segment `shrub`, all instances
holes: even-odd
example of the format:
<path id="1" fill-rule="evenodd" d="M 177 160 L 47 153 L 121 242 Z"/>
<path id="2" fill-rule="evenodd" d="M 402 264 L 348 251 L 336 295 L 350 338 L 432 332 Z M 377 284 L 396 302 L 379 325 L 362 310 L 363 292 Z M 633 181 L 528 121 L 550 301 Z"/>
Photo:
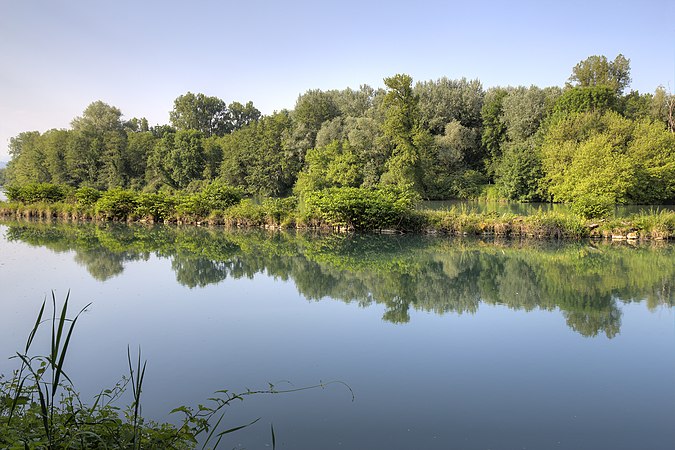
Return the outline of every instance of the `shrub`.
<path id="1" fill-rule="evenodd" d="M 309 216 L 317 219 L 327 225 L 335 227 L 344 227 L 356 230 L 368 230 L 392 228 L 400 229 L 410 225 L 414 214 L 414 207 L 418 197 L 412 190 L 389 188 L 374 189 L 347 187 L 343 187 L 311 192 L 305 195 L 305 206 Z"/>
<path id="2" fill-rule="evenodd" d="M 293 220 L 298 204 L 298 198 L 293 196 L 292 197 L 282 198 L 273 198 L 265 199 L 262 204 L 262 208 L 268 220 L 275 225 L 280 225 L 283 223 L 288 223 Z"/>
<path id="3" fill-rule="evenodd" d="M 75 192 L 75 197 L 78 203 L 83 206 L 90 206 L 95 204 L 102 196 L 102 192 L 96 189 L 89 187 L 79 187 Z"/>
<path id="4" fill-rule="evenodd" d="M 154 193 L 143 193 L 137 196 L 137 206 L 133 214 L 138 218 L 155 221 L 162 221 L 171 217 L 175 210 L 176 203 L 175 199 L 164 194 Z"/>
<path id="5" fill-rule="evenodd" d="M 132 191 L 120 189 L 112 189 L 102 194 L 102 195 L 95 205 L 95 213 L 100 218 L 108 220 L 126 220 L 130 218 L 135 211 L 138 205 L 138 194 Z"/>
<path id="6" fill-rule="evenodd" d="M 609 216 L 612 214 L 614 207 L 614 201 L 610 198 L 606 196 L 601 196 L 589 194 L 577 197 L 571 205 L 572 211 L 586 218 L 604 218 Z"/>
<path id="7" fill-rule="evenodd" d="M 47 183 L 32 183 L 18 186 L 15 185 L 7 186 L 5 190 L 8 200 L 20 202 L 28 204 L 40 202 L 53 203 L 63 201 L 68 195 L 70 188 L 64 186 Z"/>

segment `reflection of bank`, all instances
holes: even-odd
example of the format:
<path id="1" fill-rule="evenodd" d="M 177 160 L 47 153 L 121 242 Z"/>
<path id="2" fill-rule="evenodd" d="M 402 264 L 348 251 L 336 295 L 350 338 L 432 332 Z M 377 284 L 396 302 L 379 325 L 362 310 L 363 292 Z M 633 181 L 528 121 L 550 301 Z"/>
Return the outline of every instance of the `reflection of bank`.
<path id="1" fill-rule="evenodd" d="M 298 292 L 308 300 L 317 301 L 328 298 L 367 307 L 377 303 L 385 307 L 383 319 L 394 324 L 411 322 L 411 310 L 439 313 L 476 314 L 481 305 L 502 305 L 515 310 L 561 311 L 569 327 L 584 336 L 592 337 L 602 334 L 611 339 L 620 332 L 623 303 L 644 302 L 650 310 L 662 305 L 675 306 L 675 263 L 675 244 L 653 241 L 632 246 L 610 242 L 576 242 L 509 240 L 495 241 L 413 235 L 270 233 L 263 230 L 229 230 L 214 228 L 130 225 L 116 223 L 60 224 L 23 221 L 0 221 L 8 226 L 4 236 L 11 241 L 20 241 L 60 252 L 73 251 L 75 260 L 96 280 L 105 281 L 122 274 L 128 262 L 148 260 L 151 255 L 170 260 L 177 282 L 191 289 L 218 284 L 228 279 L 254 278 L 258 273 L 294 281 Z"/>

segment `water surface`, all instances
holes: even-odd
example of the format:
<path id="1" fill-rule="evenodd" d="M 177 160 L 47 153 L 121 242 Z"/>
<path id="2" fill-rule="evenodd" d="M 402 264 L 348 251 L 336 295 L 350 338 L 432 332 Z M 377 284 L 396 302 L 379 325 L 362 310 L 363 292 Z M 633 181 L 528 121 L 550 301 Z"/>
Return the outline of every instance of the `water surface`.
<path id="1" fill-rule="evenodd" d="M 250 398 L 227 413 L 230 426 L 263 417 L 249 430 L 232 435 L 225 447 L 263 448 L 270 443 L 269 424 L 273 422 L 280 448 L 491 449 L 671 449 L 675 440 L 675 336 L 673 311 L 675 274 L 675 248 L 662 242 L 639 245 L 581 242 L 489 241 L 418 236 L 324 235 L 224 231 L 195 228 L 35 224 L 7 222 L 0 229 L 0 281 L 3 291 L 0 319 L 0 352 L 8 356 L 22 346 L 41 301 L 53 288 L 61 299 L 69 288 L 74 306 L 95 302 L 78 324 L 69 373 L 85 396 L 114 382 L 124 371 L 127 345 L 140 346 L 149 361 L 144 406 L 145 415 L 163 421 L 174 406 L 202 401 L 217 389 L 265 388 L 270 381 L 280 388 L 334 380 L 348 382 L 356 397 L 339 385 L 291 394 Z M 0 373 L 11 371 L 12 361 L 1 360 Z"/>

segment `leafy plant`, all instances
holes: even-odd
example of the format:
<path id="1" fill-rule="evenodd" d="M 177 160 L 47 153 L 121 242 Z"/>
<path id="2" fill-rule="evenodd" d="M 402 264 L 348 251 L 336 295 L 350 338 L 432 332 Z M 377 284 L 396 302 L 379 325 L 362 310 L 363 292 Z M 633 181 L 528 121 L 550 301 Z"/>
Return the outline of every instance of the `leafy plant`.
<path id="1" fill-rule="evenodd" d="M 340 381 L 278 391 L 271 383 L 268 389 L 235 393 L 225 390 L 218 390 L 208 403 L 199 405 L 196 409 L 188 406 L 176 407 L 170 414 L 182 413 L 182 420 L 178 426 L 167 423 L 157 423 L 143 419 L 141 401 L 147 361 L 142 361 L 140 347 L 135 361 L 128 347 L 127 352 L 129 376 L 125 377 L 112 388 L 103 390 L 96 396 L 92 405 L 83 404 L 64 368 L 73 332 L 80 315 L 92 304 L 88 304 L 72 318 L 68 318 L 69 292 L 59 311 L 54 292 L 52 292 L 52 318 L 44 319 L 47 301 L 43 302 L 34 325 L 29 334 L 24 350 L 13 357 L 20 361 L 20 367 L 8 381 L 0 374 L 0 448 L 48 449 L 124 449 L 159 448 L 166 449 L 217 448 L 225 436 L 255 424 L 259 419 L 221 431 L 226 408 L 250 395 L 286 393 L 325 387 L 337 383 L 351 388 Z M 31 349 L 43 323 L 50 323 L 51 340 L 48 355 L 31 355 Z M 124 410 L 122 416 L 116 404 L 130 385 L 132 389 L 133 401 Z M 276 435 L 271 426 L 272 448 L 276 447 Z"/>

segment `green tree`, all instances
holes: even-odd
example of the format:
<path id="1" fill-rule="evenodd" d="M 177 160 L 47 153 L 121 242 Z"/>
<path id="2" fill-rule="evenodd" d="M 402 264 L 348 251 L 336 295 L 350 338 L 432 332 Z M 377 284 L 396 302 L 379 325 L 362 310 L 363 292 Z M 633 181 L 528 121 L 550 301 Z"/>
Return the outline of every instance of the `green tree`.
<path id="1" fill-rule="evenodd" d="M 591 86 L 579 86 L 566 89 L 557 100 L 554 109 L 555 113 L 560 114 L 567 114 L 583 112 L 603 112 L 612 110 L 617 112 L 621 109 L 621 100 L 613 89 L 606 85 L 595 85 Z"/>
<path id="2" fill-rule="evenodd" d="M 383 126 L 384 136 L 390 143 L 393 151 L 386 164 L 386 172 L 382 177 L 382 183 L 396 185 L 400 187 L 411 186 L 418 192 L 422 193 L 423 189 L 421 165 L 421 150 L 426 151 L 433 141 L 431 135 L 420 127 L 418 121 L 418 105 L 419 99 L 414 93 L 412 87 L 412 78 L 404 73 L 383 79 L 388 90 L 384 99 L 385 115 L 385 121 Z"/>
<path id="3" fill-rule="evenodd" d="M 479 80 L 468 80 L 464 78 L 454 81 L 444 77 L 434 81 L 418 82 L 414 88 L 414 93 L 420 98 L 418 107 L 421 125 L 435 135 L 443 134 L 447 123 L 455 121 L 468 128 L 478 128 L 481 124 L 481 111 L 485 94 Z"/>
<path id="4" fill-rule="evenodd" d="M 252 102 L 250 101 L 244 105 L 238 102 L 233 102 L 228 106 L 227 117 L 228 126 L 224 128 L 229 132 L 230 132 L 240 129 L 260 119 L 261 115 L 260 111 L 254 107 Z"/>
<path id="5" fill-rule="evenodd" d="M 534 140 L 530 140 L 510 143 L 505 146 L 496 174 L 496 184 L 500 194 L 509 199 L 521 201 L 534 201 L 543 199 L 539 187 L 543 174 L 540 154 Z"/>
<path id="6" fill-rule="evenodd" d="M 164 135 L 156 144 L 149 160 L 151 183 L 164 183 L 173 188 L 180 189 L 186 188 L 192 181 L 202 179 L 205 167 L 205 157 L 201 132 L 196 130 L 188 130 Z"/>
<path id="7" fill-rule="evenodd" d="M 289 193 L 296 180 L 298 172 L 302 165 L 302 161 L 294 151 L 285 146 L 284 139 L 291 130 L 292 124 L 289 114 L 283 111 L 269 116 L 265 116 L 253 123 L 222 138 L 220 142 L 223 157 L 220 169 L 220 177 L 229 184 L 241 188 L 248 193 L 269 196 L 281 196 Z"/>
<path id="8" fill-rule="evenodd" d="M 608 61 L 605 56 L 593 55 L 578 63 L 572 70 L 572 74 L 569 79 L 569 84 L 583 87 L 598 86 L 607 86 L 613 90 L 619 96 L 631 82 L 630 73 L 630 60 L 620 54 L 612 61 Z"/>
<path id="9" fill-rule="evenodd" d="M 644 119 L 636 122 L 625 118 L 614 112 L 608 112 L 601 115 L 590 113 L 572 115 L 551 126 L 546 134 L 542 148 L 542 165 L 545 173 L 546 187 L 556 201 L 574 202 L 580 199 L 594 199 L 616 203 L 656 203 L 672 201 L 675 193 L 675 137 L 665 129 L 662 123 Z"/>
<path id="10" fill-rule="evenodd" d="M 169 114 L 171 124 L 177 131 L 197 130 L 207 137 L 213 135 L 217 135 L 221 136 L 231 131 L 228 115 L 227 107 L 224 101 L 216 97 L 211 97 L 200 93 L 196 94 L 189 92 L 180 96 L 175 99 L 173 109 Z"/>
<path id="11" fill-rule="evenodd" d="M 127 173 L 128 185 L 135 189 L 139 189 L 145 185 L 146 180 L 147 162 L 158 139 L 149 131 L 143 132 L 134 132 L 127 135 L 126 157 L 127 163 Z"/>
<path id="12" fill-rule="evenodd" d="M 9 146 L 9 152 L 11 159 L 7 167 L 7 178 L 9 182 L 19 184 L 47 182 L 51 180 L 46 163 L 46 158 L 43 149 L 41 134 L 35 130 L 31 132 L 24 132 L 10 139 Z"/>
<path id="13" fill-rule="evenodd" d="M 123 186 L 125 182 L 125 173 L 127 165 L 125 160 L 126 134 L 121 118 L 122 114 L 120 110 L 101 101 L 92 102 L 84 111 L 83 115 L 74 119 L 71 123 L 74 134 L 66 151 L 65 158 L 69 172 L 75 185 L 83 184 L 93 187 L 110 187 Z"/>
<path id="14" fill-rule="evenodd" d="M 309 150 L 306 155 L 304 169 L 299 173 L 295 187 L 296 191 L 301 194 L 333 187 L 359 187 L 363 181 L 359 162 L 357 157 L 351 150 L 348 142 L 343 142 L 336 140 L 329 144 Z"/>
<path id="15" fill-rule="evenodd" d="M 483 106 L 481 110 L 481 116 L 483 125 L 481 139 L 482 144 L 485 149 L 487 158 L 486 163 L 488 176 L 493 178 L 497 166 L 502 153 L 502 147 L 506 140 L 506 135 L 507 127 L 503 120 L 503 100 L 508 94 L 508 90 L 501 88 L 494 88 L 487 91 L 485 95 Z"/>
<path id="16" fill-rule="evenodd" d="M 299 96 L 292 114 L 292 118 L 294 122 L 297 135 L 295 141 L 304 141 L 306 146 L 304 151 L 315 146 L 316 136 L 323 123 L 339 116 L 341 112 L 335 101 L 334 96 L 329 92 L 324 92 L 320 90 L 310 90 Z"/>

